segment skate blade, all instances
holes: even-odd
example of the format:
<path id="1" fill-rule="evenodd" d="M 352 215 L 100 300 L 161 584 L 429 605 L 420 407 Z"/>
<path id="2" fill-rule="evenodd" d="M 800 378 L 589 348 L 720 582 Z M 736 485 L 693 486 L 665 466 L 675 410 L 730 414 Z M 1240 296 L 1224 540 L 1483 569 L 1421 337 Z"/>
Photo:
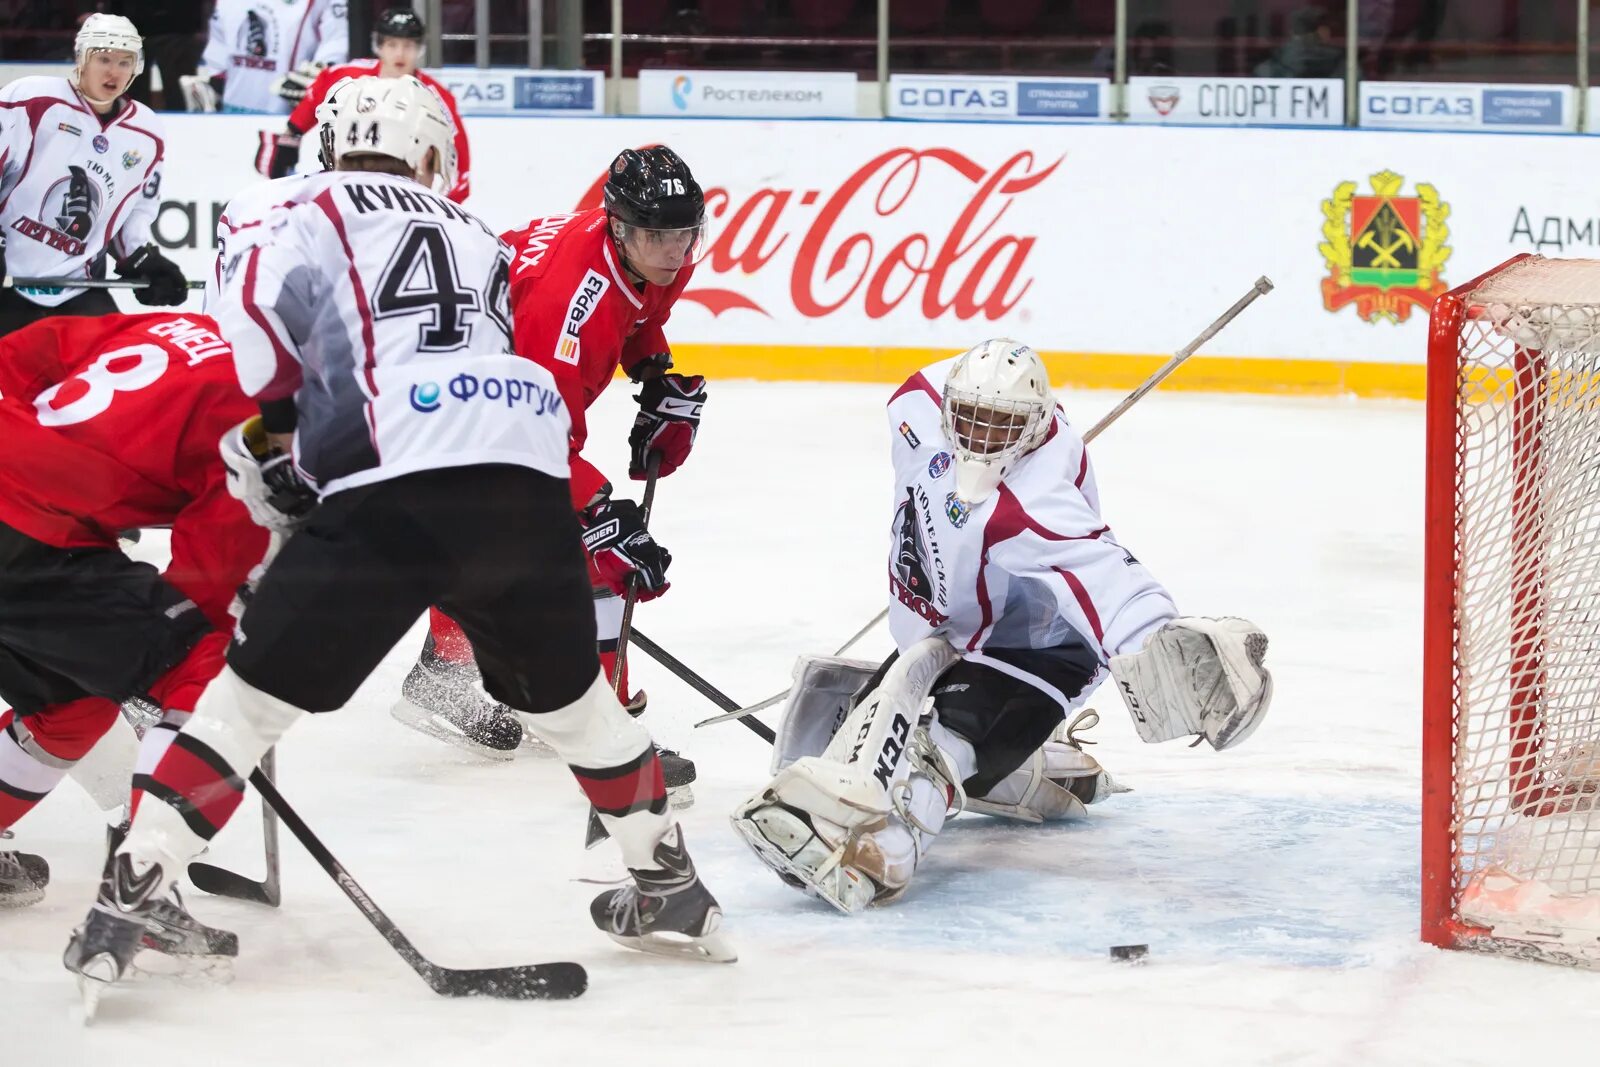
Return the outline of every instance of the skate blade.
<path id="1" fill-rule="evenodd" d="M 775 871 L 786 884 L 799 889 L 807 895 L 824 901 L 843 914 L 852 916 L 858 909 L 853 909 L 843 900 L 817 882 L 814 873 L 797 865 L 784 853 L 762 835 L 757 827 L 748 820 L 735 817 L 731 820 L 735 829 L 750 846 L 762 863 Z"/>
<path id="2" fill-rule="evenodd" d="M 181 984 L 230 984 L 234 976 L 233 965 L 234 957 L 225 955 L 173 955 L 149 948 L 142 948 L 130 963 L 126 977 L 144 980 L 176 981 Z"/>
<path id="3" fill-rule="evenodd" d="M 699 937 L 654 933 L 631 938 L 608 931 L 608 935 L 618 944 L 651 955 L 690 960 L 698 962 L 728 963 L 737 962 L 737 954 L 722 934 L 715 932 Z"/>
<path id="4" fill-rule="evenodd" d="M 488 747 L 468 738 L 455 727 L 428 710 L 402 698 L 391 707 L 391 715 L 397 722 L 465 751 L 486 759 L 502 762 L 513 760 L 517 750 L 501 750 Z"/>
<path id="5" fill-rule="evenodd" d="M 667 793 L 670 808 L 675 811 L 686 810 L 694 804 L 694 794 L 691 786 L 684 785 L 676 787 L 668 788 Z"/>
<path id="6" fill-rule="evenodd" d="M 36 887 L 35 889 L 0 897 L 0 911 L 27 907 L 38 903 L 44 899 L 46 892 L 43 887 Z"/>

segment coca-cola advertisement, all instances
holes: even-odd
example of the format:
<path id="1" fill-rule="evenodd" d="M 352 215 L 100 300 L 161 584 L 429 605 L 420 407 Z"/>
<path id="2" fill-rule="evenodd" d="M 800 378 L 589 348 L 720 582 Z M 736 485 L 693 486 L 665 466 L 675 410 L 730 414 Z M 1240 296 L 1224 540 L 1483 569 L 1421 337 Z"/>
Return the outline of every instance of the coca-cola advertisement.
<path id="1" fill-rule="evenodd" d="M 1523 175 L 1475 166 L 1477 144 L 1453 147 L 1455 135 L 1383 132 L 1002 123 L 474 117 L 466 120 L 473 147 L 472 194 L 465 206 L 502 233 L 540 217 L 598 205 L 605 168 L 622 148 L 668 143 L 688 162 L 705 191 L 710 234 L 706 251 L 666 330 L 682 365 L 719 376 L 896 381 L 911 369 L 992 336 L 1013 336 L 1043 351 L 1060 381 L 1131 389 L 1266 274 L 1277 289 L 1205 347 L 1168 387 L 1349 391 L 1408 396 L 1426 352 L 1427 316 L 1365 318 L 1330 310 L 1323 299 L 1336 239 L 1354 232 L 1337 190 L 1373 187 L 1374 176 L 1403 175 L 1402 197 L 1437 196 L 1438 225 L 1428 230 L 1445 265 L 1438 284 L 1448 288 L 1518 252 L 1516 218 L 1539 219 L 1534 237 L 1588 232 L 1556 223 L 1581 216 L 1587 142 L 1506 134 L 1494 140 L 1503 155 L 1528 162 Z M 251 166 L 264 120 L 252 116 L 172 116 L 157 238 L 193 278 L 210 270 L 216 216 L 231 196 L 262 181 Z"/>

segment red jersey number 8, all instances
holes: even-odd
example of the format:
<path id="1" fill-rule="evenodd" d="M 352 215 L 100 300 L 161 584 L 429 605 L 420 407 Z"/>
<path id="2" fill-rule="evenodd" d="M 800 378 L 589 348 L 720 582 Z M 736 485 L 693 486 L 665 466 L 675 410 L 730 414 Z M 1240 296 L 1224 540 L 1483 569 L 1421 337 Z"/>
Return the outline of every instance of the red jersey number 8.
<path id="1" fill-rule="evenodd" d="M 104 353 L 82 372 L 39 393 L 35 400 L 38 424 L 49 427 L 66 426 L 84 422 L 106 411 L 117 393 L 141 389 L 159 380 L 168 367 L 169 357 L 165 349 L 153 344 L 139 344 Z"/>

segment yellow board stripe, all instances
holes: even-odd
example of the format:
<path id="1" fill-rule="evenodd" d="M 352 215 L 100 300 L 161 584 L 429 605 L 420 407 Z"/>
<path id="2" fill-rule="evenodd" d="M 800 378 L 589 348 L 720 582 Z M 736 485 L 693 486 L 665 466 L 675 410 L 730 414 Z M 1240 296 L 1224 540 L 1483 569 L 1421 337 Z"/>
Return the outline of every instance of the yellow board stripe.
<path id="1" fill-rule="evenodd" d="M 1269 393 L 1423 399 L 1426 368 L 1421 364 L 1205 356 L 1192 357 L 1160 386 L 1165 390 L 1235 393 Z M 899 383 L 917 369 L 955 354 L 952 349 L 880 347 L 682 344 L 672 347 L 677 369 L 717 379 L 789 380 Z M 1041 351 L 1055 386 L 1091 389 L 1132 390 L 1171 358 L 1167 355 L 1140 355 Z"/>

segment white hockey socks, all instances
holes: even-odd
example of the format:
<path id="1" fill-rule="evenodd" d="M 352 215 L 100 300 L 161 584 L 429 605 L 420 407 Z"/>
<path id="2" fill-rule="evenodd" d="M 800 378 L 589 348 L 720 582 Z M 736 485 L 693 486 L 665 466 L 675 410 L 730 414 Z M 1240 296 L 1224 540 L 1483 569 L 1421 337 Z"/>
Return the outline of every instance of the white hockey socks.
<path id="1" fill-rule="evenodd" d="M 655 870 L 654 850 L 675 824 L 669 814 L 661 766 L 648 731 L 622 708 L 602 672 L 578 700 L 552 712 L 521 715 L 527 728 L 551 747 L 568 765 L 611 836 L 617 841 L 627 866 L 634 870 Z"/>

